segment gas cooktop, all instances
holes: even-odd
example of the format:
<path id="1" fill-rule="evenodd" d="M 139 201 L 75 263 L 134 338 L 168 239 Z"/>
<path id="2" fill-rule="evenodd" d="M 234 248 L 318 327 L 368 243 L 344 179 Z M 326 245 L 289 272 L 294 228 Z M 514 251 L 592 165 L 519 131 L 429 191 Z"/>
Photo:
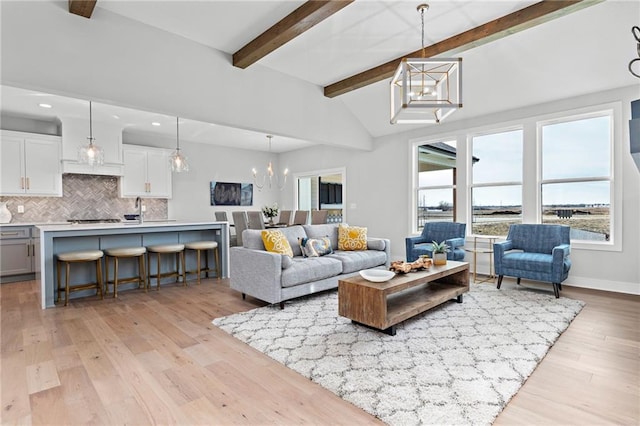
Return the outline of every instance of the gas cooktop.
<path id="1" fill-rule="evenodd" d="M 68 219 L 67 222 L 69 222 L 73 224 L 81 224 L 102 223 L 121 223 L 120 219 L 111 218 L 108 218 L 104 219 Z"/>

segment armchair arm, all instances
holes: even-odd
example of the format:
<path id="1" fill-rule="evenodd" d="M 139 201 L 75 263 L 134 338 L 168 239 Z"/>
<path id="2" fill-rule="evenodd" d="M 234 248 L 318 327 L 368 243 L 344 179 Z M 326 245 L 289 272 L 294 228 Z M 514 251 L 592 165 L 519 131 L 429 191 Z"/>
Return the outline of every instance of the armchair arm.
<path id="1" fill-rule="evenodd" d="M 466 238 L 459 237 L 455 238 L 447 239 L 445 242 L 449 247 L 452 250 L 458 247 L 463 247 L 465 243 L 465 239 Z"/>
<path id="2" fill-rule="evenodd" d="M 565 260 L 570 254 L 571 249 L 569 244 L 561 244 L 561 245 L 554 247 L 552 251 L 553 260 L 552 267 L 552 273 L 554 282 L 561 282 L 564 278 L 564 266 Z"/>
<path id="3" fill-rule="evenodd" d="M 513 249 L 513 244 L 511 240 L 507 240 L 503 241 L 494 243 L 493 249 L 494 251 L 494 267 L 496 275 L 504 275 L 503 270 L 502 263 L 502 259 L 505 252 Z"/>
<path id="4" fill-rule="evenodd" d="M 432 241 L 427 241 L 425 237 L 419 236 L 414 237 L 405 237 L 406 254 L 406 258 L 408 262 L 414 261 L 418 258 L 412 254 L 414 250 L 416 244 L 426 243 L 430 243 Z"/>

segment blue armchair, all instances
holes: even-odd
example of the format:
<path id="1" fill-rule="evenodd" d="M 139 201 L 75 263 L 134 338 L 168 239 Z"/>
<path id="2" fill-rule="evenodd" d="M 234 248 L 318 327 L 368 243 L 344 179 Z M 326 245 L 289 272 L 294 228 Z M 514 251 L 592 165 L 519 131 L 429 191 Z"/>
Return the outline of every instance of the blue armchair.
<path id="1" fill-rule="evenodd" d="M 433 257 L 432 241 L 440 242 L 445 241 L 451 250 L 447 254 L 447 260 L 453 260 L 460 261 L 464 259 L 465 255 L 464 249 L 466 224 L 453 222 L 427 222 L 424 227 L 421 235 L 416 237 L 408 237 L 405 239 L 406 247 L 406 254 L 407 262 L 412 262 L 418 259 L 419 256 L 426 255 Z"/>
<path id="2" fill-rule="evenodd" d="M 559 293 L 562 289 L 561 284 L 567 277 L 571 267 L 570 252 L 570 227 L 561 225 L 533 224 L 515 224 L 510 226 L 506 241 L 494 243 L 494 255 L 495 271 L 498 276 L 497 288 L 499 289 L 504 275 L 516 277 L 519 285 L 521 278 L 552 283 L 555 297 L 559 299 Z"/>

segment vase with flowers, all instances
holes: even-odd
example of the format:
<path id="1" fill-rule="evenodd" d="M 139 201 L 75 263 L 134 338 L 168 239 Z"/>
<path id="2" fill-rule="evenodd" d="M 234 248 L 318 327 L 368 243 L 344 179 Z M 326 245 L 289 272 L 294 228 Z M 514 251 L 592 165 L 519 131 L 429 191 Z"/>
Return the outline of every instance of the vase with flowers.
<path id="1" fill-rule="evenodd" d="M 275 203 L 271 206 L 264 206 L 262 209 L 262 213 L 268 220 L 269 225 L 272 226 L 274 225 L 274 221 L 273 219 L 277 216 L 279 211 L 277 203 Z"/>

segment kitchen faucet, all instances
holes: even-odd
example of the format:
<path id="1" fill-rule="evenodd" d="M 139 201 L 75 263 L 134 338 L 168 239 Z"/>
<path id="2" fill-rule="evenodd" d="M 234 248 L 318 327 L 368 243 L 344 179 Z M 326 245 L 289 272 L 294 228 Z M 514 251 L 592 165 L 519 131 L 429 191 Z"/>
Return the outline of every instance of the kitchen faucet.
<path id="1" fill-rule="evenodd" d="M 142 202 L 141 197 L 138 196 L 135 201 L 135 205 L 134 207 L 138 209 L 138 221 L 141 225 L 143 223 L 143 219 Z"/>

